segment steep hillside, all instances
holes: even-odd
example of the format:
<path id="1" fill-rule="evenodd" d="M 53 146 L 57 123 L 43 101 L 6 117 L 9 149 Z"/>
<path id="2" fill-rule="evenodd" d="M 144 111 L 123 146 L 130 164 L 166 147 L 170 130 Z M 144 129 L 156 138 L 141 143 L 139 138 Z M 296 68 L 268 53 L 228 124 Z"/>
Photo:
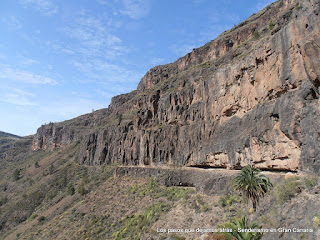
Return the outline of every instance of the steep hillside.
<path id="1" fill-rule="evenodd" d="M 23 161 L 13 162 L 5 168 L 0 168 L 0 239 L 9 240 L 25 239 L 32 240 L 54 239 L 61 240 L 111 239 L 115 240 L 130 239 L 156 239 L 189 240 L 198 238 L 205 239 L 225 239 L 222 235 L 216 236 L 203 236 L 204 231 L 191 233 L 185 232 L 171 233 L 158 231 L 161 229 L 207 229 L 218 228 L 232 219 L 247 215 L 251 222 L 256 221 L 267 229 L 293 228 L 312 229 L 314 232 L 285 232 L 265 233 L 263 239 L 306 239 L 313 240 L 320 236 L 320 201 L 319 197 L 320 189 L 319 180 L 313 176 L 303 177 L 298 177 L 291 173 L 266 173 L 275 185 L 274 189 L 262 200 L 256 212 L 252 212 L 251 206 L 246 203 L 241 197 L 229 188 L 231 178 L 238 171 L 195 169 L 184 169 L 184 176 L 190 175 L 200 178 L 199 182 L 205 178 L 211 179 L 211 195 L 204 194 L 205 189 L 182 186 L 170 186 L 171 182 L 164 182 L 165 186 L 159 185 L 155 178 L 145 178 L 141 171 L 139 176 L 135 176 L 129 171 L 130 177 L 122 173 L 123 169 L 108 165 L 98 166 L 86 166 L 76 163 L 80 147 L 78 142 L 64 148 L 51 151 L 40 150 L 28 153 Z M 158 171 L 155 171 L 152 176 L 156 178 Z M 177 167 L 178 174 L 183 170 Z M 163 177 L 171 176 L 165 173 Z M 174 168 L 167 170 L 173 172 Z"/>
<path id="2" fill-rule="evenodd" d="M 230 30 L 223 33 L 216 39 L 184 56 L 173 63 L 156 67 L 147 72 L 140 82 L 136 91 L 114 97 L 108 109 L 101 110 L 66 122 L 46 125 L 39 128 L 33 140 L 33 149 L 53 149 L 65 146 L 73 141 L 80 141 L 80 152 L 77 160 L 82 164 L 94 165 L 118 163 L 125 165 L 154 166 L 201 166 L 236 169 L 250 163 L 261 169 L 311 172 L 320 173 L 320 145 L 319 100 L 320 72 L 319 68 L 320 32 L 319 1 L 279 0 Z"/>

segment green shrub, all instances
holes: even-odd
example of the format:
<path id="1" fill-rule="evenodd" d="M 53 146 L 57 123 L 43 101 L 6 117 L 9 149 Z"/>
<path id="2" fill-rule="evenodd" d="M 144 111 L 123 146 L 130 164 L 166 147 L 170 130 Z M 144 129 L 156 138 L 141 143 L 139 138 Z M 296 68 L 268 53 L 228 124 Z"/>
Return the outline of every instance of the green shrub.
<path id="1" fill-rule="evenodd" d="M 170 187 L 164 190 L 166 190 L 165 196 L 166 194 L 167 199 L 171 201 L 179 201 L 177 200 L 182 199 L 187 200 L 190 196 L 190 194 L 194 191 L 191 189 L 187 189 L 176 187 Z"/>
<path id="2" fill-rule="evenodd" d="M 31 216 L 30 219 L 31 221 L 38 217 L 38 214 L 35 214 Z"/>
<path id="3" fill-rule="evenodd" d="M 295 178 L 290 178 L 283 180 L 283 182 L 276 186 L 276 195 L 278 204 L 282 205 L 283 204 L 287 201 L 291 199 L 298 193 L 301 191 L 301 183 L 298 177 L 293 177 Z"/>
<path id="4" fill-rule="evenodd" d="M 221 196 L 218 201 L 218 203 L 221 207 L 225 207 L 227 205 L 226 200 L 226 198 L 222 196 Z"/>
<path id="5" fill-rule="evenodd" d="M 225 228 L 232 229 L 232 232 L 227 232 L 225 233 L 226 237 L 228 237 L 232 239 L 254 239 L 259 240 L 257 239 L 262 239 L 263 235 L 263 233 L 257 232 L 238 232 L 238 229 L 261 229 L 262 227 L 261 225 L 255 222 L 249 222 L 249 218 L 245 216 L 244 216 L 240 218 L 236 218 L 229 222 L 224 223 L 223 227 Z"/>
<path id="6" fill-rule="evenodd" d="M 78 189 L 78 192 L 81 196 L 86 194 L 87 192 L 87 191 L 84 186 L 84 184 L 81 184 Z"/>
<path id="7" fill-rule="evenodd" d="M 148 231 L 148 227 L 159 219 L 160 215 L 168 209 L 168 205 L 162 202 L 159 202 L 145 209 L 145 211 L 136 215 L 129 217 L 128 217 L 123 220 L 119 230 L 113 233 L 112 237 L 117 240 L 128 239 L 140 239 L 142 231 Z"/>
<path id="8" fill-rule="evenodd" d="M 35 164 L 35 168 L 39 168 L 40 166 L 38 161 L 36 161 Z"/>
<path id="9" fill-rule="evenodd" d="M 316 214 L 313 218 L 313 222 L 314 226 L 319 227 L 320 225 L 320 217 L 317 215 Z"/>
<path id="10" fill-rule="evenodd" d="M 46 219 L 44 216 L 40 216 L 38 219 L 38 223 L 43 224 Z"/>
<path id="11" fill-rule="evenodd" d="M 160 186 L 157 180 L 153 178 L 150 178 L 147 183 L 141 185 L 137 185 L 130 187 L 127 189 L 127 193 L 131 195 L 136 195 L 140 197 L 149 196 L 153 198 L 165 197 L 166 198 L 171 201 L 177 201 L 181 199 L 187 200 L 194 191 L 193 189 L 189 189 L 178 187 L 166 187 Z"/>
<path id="12" fill-rule="evenodd" d="M 311 190 L 316 186 L 318 181 L 317 177 L 306 177 L 302 179 L 303 185 L 307 190 Z"/>
<path id="13" fill-rule="evenodd" d="M 49 169 L 49 173 L 51 176 L 54 172 L 54 166 L 52 162 Z"/>
<path id="14" fill-rule="evenodd" d="M 176 234 L 171 234 L 169 239 L 174 240 L 184 240 L 187 239 L 183 236 L 180 236 Z"/>
<path id="15" fill-rule="evenodd" d="M 20 169 L 15 169 L 14 173 L 13 173 L 12 177 L 14 181 L 18 181 L 21 177 L 20 176 Z"/>
<path id="16" fill-rule="evenodd" d="M 207 212 L 209 209 L 210 211 L 210 209 L 207 204 L 203 204 L 202 206 L 201 204 L 200 210 L 202 213 Z"/>
<path id="17" fill-rule="evenodd" d="M 272 19 L 269 23 L 269 30 L 271 31 L 274 27 L 275 25 L 272 21 Z"/>
<path id="18" fill-rule="evenodd" d="M 0 200 L 0 207 L 8 202 L 8 198 L 6 197 L 2 197 Z"/>
<path id="19" fill-rule="evenodd" d="M 75 194 L 75 189 L 72 183 L 71 182 L 68 186 L 68 190 L 67 191 L 70 196 L 71 194 L 71 196 Z"/>
<path id="20" fill-rule="evenodd" d="M 225 206 L 229 206 L 229 207 L 233 205 L 231 204 L 237 203 L 241 201 L 238 196 L 233 194 L 233 195 L 222 196 L 220 197 L 218 202 L 220 206 L 225 207 Z"/>
<path id="21" fill-rule="evenodd" d="M 257 40 L 260 36 L 260 34 L 258 30 L 255 30 L 253 34 L 253 39 Z"/>

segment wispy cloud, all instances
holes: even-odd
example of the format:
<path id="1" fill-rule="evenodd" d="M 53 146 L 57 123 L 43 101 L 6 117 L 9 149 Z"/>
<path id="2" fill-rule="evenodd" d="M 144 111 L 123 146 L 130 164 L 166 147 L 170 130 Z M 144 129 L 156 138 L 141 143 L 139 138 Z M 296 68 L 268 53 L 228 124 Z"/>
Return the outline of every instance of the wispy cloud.
<path id="1" fill-rule="evenodd" d="M 10 66 L 0 66 L 0 79 L 5 79 L 10 81 L 14 81 L 26 83 L 37 84 L 45 84 L 56 85 L 57 81 L 49 77 L 41 75 L 39 75 L 29 71 L 25 71 L 11 68 Z"/>
<path id="2" fill-rule="evenodd" d="M 28 67 L 29 66 L 33 65 L 40 62 L 37 61 L 37 60 L 30 58 L 22 56 L 20 56 L 20 60 L 19 61 L 20 65 Z"/>
<path id="3" fill-rule="evenodd" d="M 112 59 L 121 55 L 129 51 L 129 49 L 124 46 L 121 39 L 110 31 L 111 23 L 104 19 L 100 19 L 96 17 L 86 15 L 82 15 L 77 17 L 69 22 L 68 26 L 67 26 L 61 30 L 64 34 L 73 39 L 73 45 L 68 47 L 60 47 L 71 54 L 75 52 L 85 56 L 98 57 L 102 57 Z"/>
<path id="4" fill-rule="evenodd" d="M 133 19 L 140 19 L 148 15 L 150 11 L 151 7 L 151 1 L 149 0 L 122 0 L 123 8 L 124 9 L 120 10 L 120 13 L 129 17 Z"/>
<path id="5" fill-rule="evenodd" d="M 129 68 L 126 62 L 126 55 L 132 51 L 129 47 L 125 46 L 122 40 L 114 32 L 114 26 L 112 21 L 106 17 L 92 16 L 85 12 L 81 12 L 69 17 L 68 25 L 59 30 L 72 40 L 70 45 L 61 47 L 56 44 L 54 46 L 55 49 L 64 53 L 69 53 L 71 58 L 66 62 L 77 70 L 83 73 L 82 75 L 85 82 L 93 82 L 102 85 L 113 84 L 117 82 L 128 83 L 134 82 L 137 83 L 143 75 Z"/>
<path id="6" fill-rule="evenodd" d="M 3 94 L 1 100 L 10 104 L 18 105 L 23 106 L 33 106 L 38 105 L 30 99 L 36 96 L 32 93 L 19 89 L 15 88 L 11 88 L 8 92 L 4 93 Z"/>
<path id="7" fill-rule="evenodd" d="M 131 70 L 127 69 L 116 64 L 114 64 L 95 59 L 84 61 L 77 61 L 75 60 L 70 62 L 70 64 L 80 71 L 84 72 L 90 81 L 94 81 L 103 84 L 120 83 L 124 83 L 129 84 L 138 82 L 143 75 Z"/>
<path id="8" fill-rule="evenodd" d="M 47 16 L 51 16 L 55 15 L 58 11 L 58 7 L 50 0 L 20 0 L 20 2 L 24 7 L 28 8 L 32 8 L 36 10 L 42 15 Z"/>
<path id="9" fill-rule="evenodd" d="M 14 31 L 14 30 L 18 30 L 22 28 L 22 24 L 21 23 L 16 16 L 7 16 L 2 18 L 3 23 L 11 30 Z"/>

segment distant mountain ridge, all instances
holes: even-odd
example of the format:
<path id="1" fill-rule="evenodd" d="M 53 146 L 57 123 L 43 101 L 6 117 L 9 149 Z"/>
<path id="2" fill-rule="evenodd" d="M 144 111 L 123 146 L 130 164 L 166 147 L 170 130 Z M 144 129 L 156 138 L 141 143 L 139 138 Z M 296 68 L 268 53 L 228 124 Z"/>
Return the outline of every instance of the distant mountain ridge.
<path id="1" fill-rule="evenodd" d="M 0 138 L 6 138 L 10 137 L 11 138 L 17 138 L 18 139 L 22 137 L 13 134 L 1 131 L 0 132 Z"/>

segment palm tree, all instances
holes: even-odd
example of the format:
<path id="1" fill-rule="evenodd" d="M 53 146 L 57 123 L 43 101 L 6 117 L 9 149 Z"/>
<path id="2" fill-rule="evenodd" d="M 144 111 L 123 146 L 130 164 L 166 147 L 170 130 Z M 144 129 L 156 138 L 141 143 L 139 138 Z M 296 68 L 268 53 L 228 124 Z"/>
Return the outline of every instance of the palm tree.
<path id="1" fill-rule="evenodd" d="M 260 197 L 263 197 L 273 186 L 273 184 L 271 183 L 269 178 L 264 175 L 260 174 L 260 170 L 251 166 L 252 165 L 248 165 L 243 168 L 242 168 L 240 173 L 235 176 L 232 180 L 232 183 L 235 189 L 244 193 L 244 196 L 252 202 L 253 209 L 256 211 L 257 206 L 259 202 Z"/>
<path id="2" fill-rule="evenodd" d="M 247 219 L 245 215 L 241 218 L 235 219 L 231 222 L 225 223 L 222 227 L 232 229 L 232 232 L 226 232 L 225 235 L 233 240 L 259 240 L 262 238 L 263 234 L 264 233 L 260 232 L 239 231 L 239 229 L 259 229 L 263 226 L 261 226 L 254 222 L 250 224 Z"/>

